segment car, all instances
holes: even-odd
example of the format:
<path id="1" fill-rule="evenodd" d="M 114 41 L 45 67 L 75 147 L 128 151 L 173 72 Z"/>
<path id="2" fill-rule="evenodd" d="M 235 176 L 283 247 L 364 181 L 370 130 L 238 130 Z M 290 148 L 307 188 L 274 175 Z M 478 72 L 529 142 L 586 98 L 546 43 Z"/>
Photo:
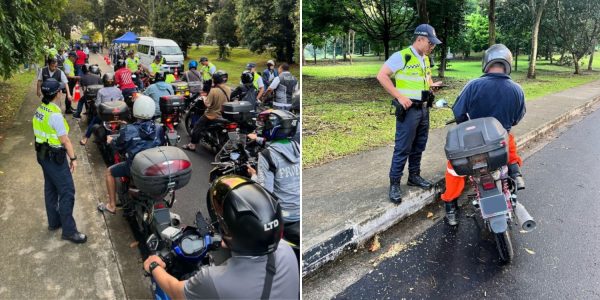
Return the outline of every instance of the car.
<path id="1" fill-rule="evenodd" d="M 153 61 L 155 56 L 160 51 L 164 59 L 164 66 L 162 69 L 168 68 L 169 72 L 174 73 L 176 68 L 179 74 L 184 73 L 184 56 L 182 51 L 176 42 L 172 40 L 152 37 L 140 37 L 137 47 L 137 54 L 142 64 L 148 68 Z"/>

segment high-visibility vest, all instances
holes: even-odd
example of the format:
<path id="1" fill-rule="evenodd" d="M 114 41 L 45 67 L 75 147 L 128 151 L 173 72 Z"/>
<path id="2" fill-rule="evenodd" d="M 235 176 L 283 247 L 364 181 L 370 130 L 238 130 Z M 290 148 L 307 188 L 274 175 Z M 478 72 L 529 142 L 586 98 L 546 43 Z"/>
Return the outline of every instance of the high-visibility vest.
<path id="1" fill-rule="evenodd" d="M 153 63 L 150 64 L 150 70 L 152 74 L 154 74 L 160 71 L 161 63 L 157 64 L 153 62 Z"/>
<path id="2" fill-rule="evenodd" d="M 430 87 L 429 83 L 429 79 L 431 75 L 431 69 L 429 60 L 427 56 L 423 57 L 425 65 L 425 69 L 423 69 L 419 60 L 412 51 L 411 47 L 400 51 L 401 57 L 405 60 L 405 64 L 404 68 L 397 70 L 394 75 L 395 78 L 396 88 L 402 95 L 414 100 L 421 100 L 421 95 L 422 91 L 428 91 Z"/>
<path id="3" fill-rule="evenodd" d="M 74 69 L 74 65 L 72 61 L 70 59 L 66 59 L 64 62 L 64 65 L 68 65 L 69 67 L 70 73 L 67 73 L 66 76 L 69 76 L 74 77 L 75 75 Z"/>
<path id="4" fill-rule="evenodd" d="M 260 77 L 255 71 L 253 74 L 253 84 L 257 91 L 258 89 L 259 91 L 259 88 L 258 81 Z"/>
<path id="5" fill-rule="evenodd" d="M 139 59 L 136 57 L 132 59 L 131 58 L 127 58 L 126 61 L 127 68 L 133 73 L 137 72 L 138 71 Z"/>
<path id="6" fill-rule="evenodd" d="M 33 127 L 36 143 L 47 143 L 53 147 L 61 147 L 62 145 L 55 131 L 51 126 L 49 122 L 51 115 L 55 114 L 59 114 L 62 116 L 61 110 L 56 104 L 51 102 L 52 103 L 46 104 L 42 103 L 37 109 L 34 114 L 32 121 Z M 68 135 L 69 129 L 67 121 L 63 118 L 65 127 Z"/>
<path id="7" fill-rule="evenodd" d="M 210 73 L 210 69 L 214 67 L 215 67 L 215 65 L 209 62 L 209 64 L 205 66 L 204 64 L 200 70 L 200 71 L 202 74 L 202 80 L 204 81 L 211 80 L 212 78 L 212 74 Z"/>

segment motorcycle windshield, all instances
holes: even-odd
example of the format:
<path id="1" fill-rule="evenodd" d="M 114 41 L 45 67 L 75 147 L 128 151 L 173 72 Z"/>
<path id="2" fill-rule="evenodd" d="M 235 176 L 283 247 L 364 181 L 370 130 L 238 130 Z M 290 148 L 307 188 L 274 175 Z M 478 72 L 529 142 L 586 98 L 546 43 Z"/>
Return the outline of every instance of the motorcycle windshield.
<path id="1" fill-rule="evenodd" d="M 499 215 L 505 214 L 508 212 L 508 208 L 506 200 L 505 195 L 501 193 L 498 189 L 494 189 L 486 191 L 481 188 L 479 189 L 482 190 L 480 201 L 480 207 L 482 214 L 483 218 L 488 218 Z"/>

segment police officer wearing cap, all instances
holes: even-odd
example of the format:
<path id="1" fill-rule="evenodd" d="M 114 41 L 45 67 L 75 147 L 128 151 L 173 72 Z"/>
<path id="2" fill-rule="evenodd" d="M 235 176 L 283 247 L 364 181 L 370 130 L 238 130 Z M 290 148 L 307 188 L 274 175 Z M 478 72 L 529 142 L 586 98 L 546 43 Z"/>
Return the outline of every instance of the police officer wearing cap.
<path id="1" fill-rule="evenodd" d="M 420 167 L 422 153 L 425 149 L 428 137 L 429 125 L 429 111 L 427 103 L 433 89 L 440 87 L 442 83 L 432 81 L 430 61 L 428 57 L 437 44 L 442 44 L 436 36 L 434 28 L 427 24 L 421 24 L 414 30 L 414 38 L 412 46 L 395 53 L 387 60 L 378 73 L 377 79 L 387 92 L 394 98 L 393 102 L 396 107 L 396 122 L 395 145 L 389 176 L 390 180 L 389 198 L 394 203 L 400 204 L 402 197 L 402 191 L 400 185 L 400 180 L 403 174 L 403 170 L 407 160 L 409 173 L 408 186 L 417 186 L 428 190 L 433 184 L 420 176 Z M 390 79 L 393 75 L 395 82 Z"/>
<path id="2" fill-rule="evenodd" d="M 42 168 L 45 181 L 44 188 L 46 209 L 48 220 L 48 228 L 51 232 L 62 227 L 62 239 L 77 243 L 85 243 L 87 239 L 85 234 L 78 232 L 73 215 L 73 211 L 75 191 L 72 175 L 77 165 L 77 158 L 68 135 L 69 127 L 61 112 L 60 108 L 55 102 L 60 97 L 63 86 L 55 78 L 50 78 L 42 83 L 41 90 L 43 95 L 42 103 L 36 110 L 32 120 L 35 139 L 35 147 L 37 154 L 37 159 Z"/>
<path id="3" fill-rule="evenodd" d="M 256 63 L 252 62 L 249 62 L 246 66 L 246 70 L 250 71 L 253 75 L 253 84 L 255 88 L 258 92 L 257 98 L 260 99 L 265 91 L 264 84 L 263 80 L 260 74 L 257 73 L 256 68 Z"/>
<path id="4" fill-rule="evenodd" d="M 217 72 L 217 69 L 215 65 L 210 62 L 209 61 L 207 57 L 202 57 L 201 56 L 200 61 L 201 66 L 199 70 L 202 76 L 203 84 L 203 91 L 208 94 L 213 84 L 212 79 L 213 74 Z"/>

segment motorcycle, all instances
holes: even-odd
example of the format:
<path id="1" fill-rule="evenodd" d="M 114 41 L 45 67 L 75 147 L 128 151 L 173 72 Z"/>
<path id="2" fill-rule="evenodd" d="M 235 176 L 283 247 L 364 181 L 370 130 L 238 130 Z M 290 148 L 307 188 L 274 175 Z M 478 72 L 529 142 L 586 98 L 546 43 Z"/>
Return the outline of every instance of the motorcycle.
<path id="1" fill-rule="evenodd" d="M 101 120 L 101 124 L 96 126 L 95 130 L 93 132 L 95 136 L 95 142 L 98 147 L 103 160 L 108 167 L 123 160 L 122 154 L 119 153 L 112 148 L 107 142 L 107 136 L 112 135 L 113 139 L 117 137 L 120 129 L 123 126 L 130 120 L 130 113 L 129 108 L 125 102 L 121 101 L 114 101 L 101 103 L 98 108 L 98 112 Z"/>
<path id="2" fill-rule="evenodd" d="M 532 231 L 537 225 L 522 203 L 517 201 L 517 186 L 514 180 L 508 175 L 508 133 L 494 117 L 486 117 L 467 121 L 450 128 L 447 134 L 445 152 L 447 157 L 457 174 L 463 176 L 468 176 L 468 180 L 472 186 L 474 194 L 468 195 L 468 199 L 480 214 L 487 229 L 493 233 L 500 258 L 502 262 L 510 262 L 514 255 L 510 232 L 514 224 L 524 231 Z"/>
<path id="3" fill-rule="evenodd" d="M 152 233 L 146 241 L 146 246 L 150 252 L 154 253 L 160 257 L 165 263 L 167 272 L 179 280 L 186 280 L 193 276 L 201 266 L 213 264 L 210 252 L 219 248 L 222 239 L 206 221 L 200 211 L 196 215 L 196 227 L 190 226 L 183 228 L 179 228 L 171 226 L 167 227 L 158 234 Z M 167 294 L 163 291 L 152 277 L 152 291 L 155 299 L 160 300 L 170 299 Z M 147 272 L 145 276 L 151 276 Z"/>
<path id="4" fill-rule="evenodd" d="M 92 118 L 93 115 L 96 114 L 95 103 L 98 91 L 103 88 L 103 85 L 89 85 L 91 86 L 87 86 L 82 99 L 79 101 L 86 101 L 84 102 L 85 108 L 85 113 L 87 116 L 87 122 L 89 123 Z"/>
<path id="5" fill-rule="evenodd" d="M 171 146 L 175 146 L 180 140 L 180 136 L 176 129 L 180 122 L 181 114 L 184 108 L 184 99 L 182 96 L 174 95 L 169 95 L 160 97 L 159 102 L 161 114 L 161 122 L 163 126 L 166 138 L 167 145 Z"/>
<path id="6" fill-rule="evenodd" d="M 135 231 L 139 233 L 144 240 L 154 234 L 159 236 L 166 228 L 180 225 L 180 216 L 170 211 L 175 202 L 175 191 L 187 185 L 191 177 L 192 168 L 191 161 L 181 149 L 170 146 L 161 146 L 139 152 L 133 160 L 130 168 L 131 176 L 126 180 L 117 182 L 118 199 L 123 207 L 124 213 Z"/>

